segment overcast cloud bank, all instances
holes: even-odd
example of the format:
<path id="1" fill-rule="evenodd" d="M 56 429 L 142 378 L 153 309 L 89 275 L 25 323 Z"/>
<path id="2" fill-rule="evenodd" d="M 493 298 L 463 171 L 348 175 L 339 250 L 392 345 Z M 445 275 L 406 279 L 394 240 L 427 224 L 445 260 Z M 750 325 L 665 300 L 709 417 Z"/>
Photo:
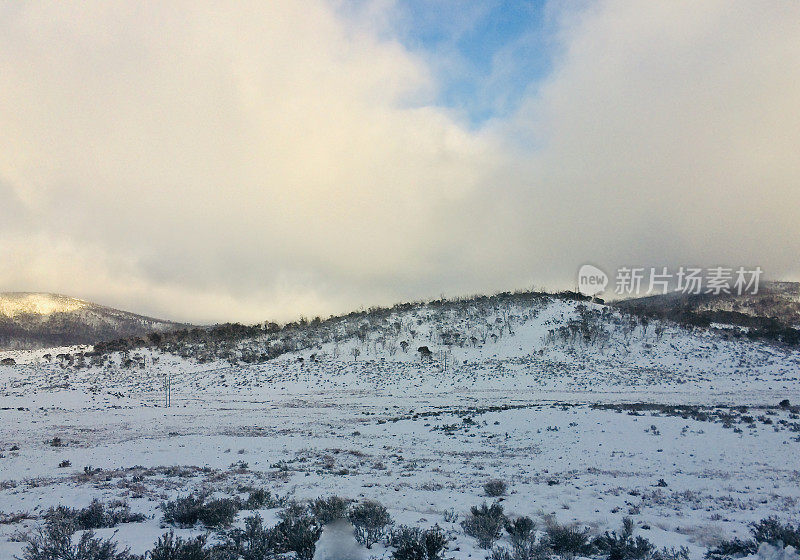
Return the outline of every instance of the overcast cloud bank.
<path id="1" fill-rule="evenodd" d="M 288 319 L 410 299 L 538 286 L 573 287 L 578 266 L 589 261 L 603 266 L 760 265 L 772 278 L 798 278 L 800 204 L 800 44 L 797 40 L 798 3 L 603 2 L 553 10 L 552 73 L 533 83 L 516 110 L 475 127 L 457 108 L 437 104 L 437 63 L 406 47 L 393 31 L 398 7 L 381 2 L 345 12 L 329 2 L 241 3 L 234 13 L 212 3 L 108 3 L 0 4 L 0 285 L 4 290 L 55 291 L 170 319 L 200 322 Z"/>

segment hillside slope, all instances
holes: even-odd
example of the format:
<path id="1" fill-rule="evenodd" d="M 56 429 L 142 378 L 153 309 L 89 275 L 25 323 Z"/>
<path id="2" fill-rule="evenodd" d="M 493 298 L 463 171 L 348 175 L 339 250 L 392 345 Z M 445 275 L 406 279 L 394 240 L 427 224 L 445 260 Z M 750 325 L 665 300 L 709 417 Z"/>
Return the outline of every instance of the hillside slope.
<path id="1" fill-rule="evenodd" d="M 619 301 L 613 304 L 620 308 L 628 310 L 637 310 L 669 318 L 678 318 L 683 314 L 693 314 L 700 318 L 704 317 L 711 321 L 718 319 L 726 319 L 750 326 L 755 326 L 766 320 L 773 320 L 789 326 L 800 327 L 800 282 L 764 282 L 756 294 L 686 294 L 674 292 Z"/>
<path id="2" fill-rule="evenodd" d="M 243 329 L 225 328 L 171 332 L 150 345 L 83 354 L 50 363 L 34 360 L 15 371 L 5 371 L 6 390 L 23 392 L 56 386 L 152 395 L 162 392 L 164 375 L 171 376 L 175 395 L 247 393 L 355 391 L 448 394 L 454 391 L 509 391 L 521 395 L 569 392 L 573 394 L 638 394 L 640 398 L 655 391 L 667 391 L 677 402 L 717 399 L 771 402 L 775 398 L 796 397 L 800 355 L 797 349 L 751 339 L 741 333 L 640 318 L 609 306 L 546 294 L 522 293 L 460 300 L 398 305 L 390 309 L 377 309 L 324 320 Z"/>
<path id="3" fill-rule="evenodd" d="M 688 553 L 665 558 L 703 560 L 708 535 L 744 535 L 749 523 L 771 516 L 794 520 L 800 500 L 797 465 L 800 461 L 800 349 L 749 338 L 739 331 L 683 325 L 623 312 L 615 307 L 583 301 L 573 294 L 521 293 L 412 304 L 284 325 L 222 325 L 208 329 L 186 329 L 141 341 L 117 341 L 88 352 L 72 349 L 71 356 L 30 352 L 14 366 L 0 365 L 0 420 L 5 428 L 0 464 L 0 496 L 4 511 L 42 514 L 51 506 L 87 507 L 93 499 L 126 501 L 145 521 L 97 530 L 142 554 L 164 533 L 162 502 L 201 491 L 246 502 L 244 489 L 265 488 L 275 497 L 302 500 L 334 495 L 386 503 L 397 524 L 428 528 L 434 523 L 447 530 L 455 558 L 484 558 L 487 554 L 463 530 L 462 521 L 474 505 L 490 500 L 484 485 L 493 478 L 509 483 L 502 504 L 508 514 L 591 527 L 597 534 L 619 528 L 624 517 L 636 518 L 637 530 L 658 546 L 687 546 Z M 0 527 L 0 557 L 21 555 L 22 545 L 11 538 L 37 521 L 8 515 Z M 390 558 L 391 551 L 377 544 L 359 557 Z M 180 529 L 185 536 L 205 533 L 208 528 Z M 235 522 L 239 528 L 254 511 L 242 511 Z M 277 523 L 277 509 L 261 513 Z"/>
<path id="4" fill-rule="evenodd" d="M 0 350 L 15 350 L 86 344 L 91 344 L 116 338 L 142 336 L 152 332 L 162 332 L 186 326 L 177 323 L 143 316 L 99 305 L 63 295 L 23 292 L 0 293 Z"/>

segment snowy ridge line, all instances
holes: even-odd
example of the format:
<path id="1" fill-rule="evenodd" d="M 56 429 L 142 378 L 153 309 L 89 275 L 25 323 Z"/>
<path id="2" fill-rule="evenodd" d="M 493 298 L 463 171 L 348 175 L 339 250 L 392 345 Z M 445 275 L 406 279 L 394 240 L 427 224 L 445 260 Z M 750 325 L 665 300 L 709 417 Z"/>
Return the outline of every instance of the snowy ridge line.
<path id="1" fill-rule="evenodd" d="M 127 394 L 156 395 L 162 390 L 164 376 L 169 375 L 176 394 L 209 394 L 287 392 L 309 394 L 339 391 L 436 393 L 458 391 L 517 391 L 531 400 L 550 392 L 581 394 L 645 390 L 691 396 L 695 391 L 705 400 L 707 395 L 754 395 L 798 390 L 800 351 L 713 330 L 685 327 L 662 321 L 645 321 L 603 304 L 541 297 L 502 304 L 458 302 L 445 306 L 424 305 L 375 315 L 365 314 L 259 334 L 240 340 L 201 340 L 167 348 L 139 348 L 96 355 L 80 351 L 69 360 L 47 361 L 33 359 L 26 365 L 0 368 L 0 389 L 15 393 L 70 387 L 90 391 L 120 391 Z M 277 357 L 251 360 L 271 353 L 278 345 L 283 350 Z"/>

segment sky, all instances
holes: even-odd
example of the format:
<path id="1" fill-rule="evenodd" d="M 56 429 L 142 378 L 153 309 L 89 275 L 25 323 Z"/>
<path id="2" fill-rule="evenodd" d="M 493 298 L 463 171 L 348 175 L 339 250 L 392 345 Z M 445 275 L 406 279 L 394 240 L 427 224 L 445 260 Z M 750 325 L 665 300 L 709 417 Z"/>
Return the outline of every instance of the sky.
<path id="1" fill-rule="evenodd" d="M 760 266 L 771 279 L 800 280 L 800 40 L 800 3 L 779 1 L 558 2 L 423 0 L 310 0 L 306 2 L 96 2 L 22 3 L 2 0 L 0 14 L 0 291 L 41 291 L 65 294 L 149 315 L 194 323 L 284 321 L 412 300 L 529 288 L 574 289 L 578 267 L 589 262 L 610 273 L 621 266 Z"/>

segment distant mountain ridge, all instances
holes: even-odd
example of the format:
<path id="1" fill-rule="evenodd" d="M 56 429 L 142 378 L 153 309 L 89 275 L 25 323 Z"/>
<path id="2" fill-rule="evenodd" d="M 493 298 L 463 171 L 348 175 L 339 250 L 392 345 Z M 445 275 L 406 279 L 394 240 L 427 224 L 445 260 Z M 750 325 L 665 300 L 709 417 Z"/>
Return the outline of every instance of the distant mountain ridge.
<path id="1" fill-rule="evenodd" d="M 32 292 L 0 292 L 0 350 L 19 350 L 84 344 L 89 345 L 118 338 L 143 336 L 153 332 L 163 332 L 185 327 L 188 325 L 145 316 L 100 305 L 64 295 Z"/>
<path id="2" fill-rule="evenodd" d="M 796 343 L 800 337 L 800 282 L 776 282 L 763 282 L 756 294 L 685 294 L 677 292 L 630 299 L 614 302 L 614 306 L 633 313 L 695 325 L 706 326 L 714 323 L 740 326 L 750 329 L 766 338 L 770 338 Z"/>
<path id="3" fill-rule="evenodd" d="M 756 328 L 745 329 L 689 324 L 642 315 L 592 301 L 574 292 L 551 293 L 521 291 L 482 296 L 400 303 L 391 307 L 362 309 L 343 315 L 283 324 L 265 323 L 255 325 L 225 324 L 115 340 L 95 345 L 92 351 L 69 349 L 50 355 L 19 352 L 17 365 L 33 365 L 51 373 L 69 369 L 69 386 L 81 379 L 89 386 L 106 389 L 131 380 L 157 392 L 158 382 L 168 372 L 186 394 L 219 389 L 237 391 L 246 386 L 268 387 L 282 382 L 335 391 L 345 387 L 369 387 L 393 391 L 425 391 L 468 387 L 477 382 L 485 390 L 555 386 L 564 391 L 616 391 L 614 387 L 633 385 L 701 383 L 725 392 L 763 382 L 762 375 L 782 382 L 794 379 L 800 363 L 800 345 L 789 339 L 796 330 L 759 333 Z M 28 370 L 20 370 L 20 383 L 27 383 Z"/>

